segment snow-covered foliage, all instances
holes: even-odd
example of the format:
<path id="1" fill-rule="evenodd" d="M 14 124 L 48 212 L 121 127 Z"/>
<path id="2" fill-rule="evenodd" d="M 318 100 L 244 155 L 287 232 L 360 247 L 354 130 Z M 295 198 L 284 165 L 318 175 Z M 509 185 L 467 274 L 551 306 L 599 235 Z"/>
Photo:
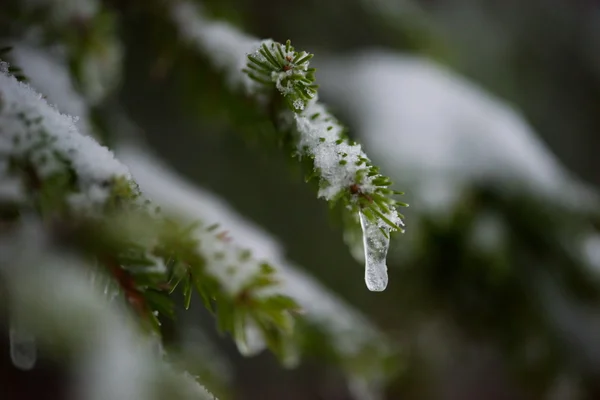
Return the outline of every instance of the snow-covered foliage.
<path id="1" fill-rule="evenodd" d="M 380 163 L 389 168 L 408 190 L 412 200 L 416 205 L 410 239 L 396 265 L 412 267 L 415 275 L 406 274 L 435 297 L 440 286 L 431 283 L 441 275 L 460 282 L 460 288 L 451 288 L 441 297 L 442 307 L 469 307 L 479 299 L 495 304 L 484 311 L 483 321 L 496 320 L 495 310 L 502 310 L 519 296 L 518 307 L 532 307 L 542 315 L 541 321 L 518 321 L 523 316 L 506 319 L 505 323 L 524 331 L 511 337 L 528 343 L 505 349 L 510 356 L 531 357 L 530 364 L 540 368 L 554 363 L 540 354 L 558 352 L 554 346 L 569 347 L 569 355 L 590 370 L 597 371 L 600 357 L 595 337 L 598 331 L 597 297 L 600 240 L 589 220 L 600 210 L 597 194 L 565 169 L 520 114 L 509 105 L 462 77 L 424 58 L 373 50 L 358 54 L 322 60 L 318 66 L 323 82 L 321 93 L 347 117 L 370 152 Z M 472 315 L 460 327 L 466 330 L 475 325 L 478 330 L 485 324 Z M 536 358 L 530 355 L 532 341 L 541 350 Z M 585 291 L 593 292 L 594 299 L 578 297 Z M 565 372 L 559 361 L 555 371 Z M 511 299 L 499 299 L 508 291 Z M 547 246 L 539 252 L 539 242 Z"/>
<path id="2" fill-rule="evenodd" d="M 39 93 L 43 94 L 47 101 L 55 106 L 65 113 L 77 118 L 76 125 L 81 133 L 89 135 L 92 131 L 90 119 L 89 104 L 76 89 L 68 67 L 65 62 L 65 51 L 58 48 L 50 49 L 30 45 L 26 43 L 16 43 L 10 53 L 11 61 L 20 66 L 28 81 Z"/>
<path id="3" fill-rule="evenodd" d="M 322 92 L 333 100 L 347 115 L 365 144 L 378 158 L 380 162 L 395 171 L 397 178 L 411 185 L 411 195 L 419 205 L 419 210 L 439 210 L 445 212 L 455 206 L 465 188 L 471 185 L 499 185 L 512 192 L 520 191 L 539 198 L 573 208 L 580 207 L 592 208 L 596 206 L 596 197 L 583 185 L 571 176 L 536 136 L 532 129 L 518 112 L 467 80 L 424 58 L 379 51 L 367 51 L 351 56 L 330 58 L 319 62 L 319 73 L 323 80 Z"/>
<path id="4" fill-rule="evenodd" d="M 249 76 L 269 87 L 272 83 L 287 102 L 293 114 L 297 136 L 296 153 L 299 157 L 310 157 L 313 162 L 314 174 L 319 177 L 319 196 L 329 201 L 335 201 L 349 192 L 352 196 L 350 204 L 358 203 L 366 198 L 368 202 L 373 203 L 372 196 L 394 193 L 386 187 L 392 184 L 387 177 L 381 176 L 358 144 L 350 141 L 344 136 L 344 128 L 318 100 L 314 74 L 314 68 L 308 68 L 313 55 L 305 52 L 296 52 L 289 41 L 284 45 L 266 39 L 255 52 L 249 55 L 246 72 Z M 388 226 L 386 235 L 392 230 L 398 229 L 403 223 L 395 208 L 396 202 L 382 196 L 377 199 L 382 213 L 368 218 L 377 220 L 380 227 Z M 282 120 L 290 120 L 289 109 L 284 109 Z M 378 211 L 374 207 L 364 212 Z M 356 208 L 365 208 L 365 203 Z"/>
<path id="5" fill-rule="evenodd" d="M 180 332 L 178 336 L 178 342 L 176 346 L 167 347 L 167 351 L 183 369 L 198 377 L 198 381 L 205 383 L 210 382 L 209 390 L 218 394 L 230 392 L 229 388 L 232 388 L 235 384 L 235 370 L 232 362 L 220 349 L 214 340 L 208 335 L 206 326 L 201 326 L 203 322 L 195 315 L 181 312 L 178 318 L 178 329 Z"/>
<path id="6" fill-rule="evenodd" d="M 96 0 L 23 0 L 23 5 L 25 8 L 36 9 L 46 9 L 50 11 L 48 17 L 56 24 L 65 24 L 77 19 L 82 20 L 92 19 L 100 9 L 100 3 Z"/>
<path id="7" fill-rule="evenodd" d="M 53 107 L 27 84 L 20 82 L 6 73 L 0 72 L 0 160 L 4 168 L 3 175 L 11 168 L 11 162 L 29 167 L 30 180 L 44 180 L 52 177 L 69 175 L 71 169 L 77 171 L 77 190 L 69 195 L 69 200 L 73 206 L 85 208 L 96 208 L 102 205 L 109 196 L 111 184 L 115 179 L 130 179 L 129 171 L 125 166 L 117 161 L 108 149 L 97 144 L 94 140 L 79 133 L 75 124 L 76 120 L 72 117 L 61 113 Z"/>
<path id="8" fill-rule="evenodd" d="M 270 39 L 262 41 L 255 51 L 247 55 L 248 62 L 244 71 L 249 77 L 261 84 L 269 86 L 274 83 L 277 90 L 285 99 L 293 111 L 300 111 L 304 109 L 308 101 L 316 97 L 317 86 L 314 82 L 314 68 L 309 68 L 309 62 L 313 55 L 304 51 L 300 52 L 295 51 L 289 40 L 284 44 L 277 43 Z"/>
<path id="9" fill-rule="evenodd" d="M 54 54 L 54 65 L 49 68 L 55 69 L 57 65 L 69 65 L 84 98 L 92 105 L 98 104 L 119 84 L 123 49 L 114 29 L 112 15 L 96 0 L 24 0 L 21 5 L 22 14 L 18 14 L 10 21 L 13 28 L 18 31 L 25 30 L 24 44 L 38 48 L 47 46 L 60 48 L 59 54 Z M 51 78 L 37 76 L 35 84 L 44 93 L 52 83 L 41 82 L 42 79 L 51 80 Z M 64 111 L 84 118 L 84 114 L 65 108 Z M 28 21 L 27 25 L 22 26 L 20 21 Z M 29 69 L 38 68 L 34 65 L 28 65 Z M 94 46 L 85 46 L 92 42 Z M 39 71 L 33 70 L 34 75 Z M 51 100 L 58 103 L 58 99 Z M 67 103 L 62 107 L 68 107 Z"/>
<path id="10" fill-rule="evenodd" d="M 101 289 L 94 284 L 89 275 L 90 267 L 77 257 L 52 251 L 42 225 L 30 220 L 9 238 L 2 238 L 0 249 L 0 273 L 9 285 L 9 300 L 15 315 L 28 332 L 35 334 L 41 348 L 61 359 L 73 361 L 76 365 L 72 391 L 74 398 L 89 399 L 162 399 L 166 398 L 189 399 L 215 399 L 190 376 L 176 371 L 156 352 L 155 338 L 141 330 L 129 313 L 116 302 L 108 302 Z"/>
<path id="11" fill-rule="evenodd" d="M 187 1 L 175 2 L 171 10 L 172 16 L 183 38 L 198 47 L 202 53 L 211 55 L 210 60 L 216 68 L 225 72 L 228 83 L 234 87 L 243 87 L 250 92 L 255 92 L 257 84 L 246 75 L 241 72 L 246 63 L 245 55 L 253 52 L 261 41 L 250 37 L 224 22 L 211 21 L 202 17 L 200 8 L 192 2 Z"/>
<path id="12" fill-rule="evenodd" d="M 221 329 L 232 332 L 241 348 L 247 348 L 250 342 L 244 333 L 246 326 L 255 326 L 260 335 L 268 329 L 272 339 L 290 334 L 292 322 L 291 312 L 296 306 L 291 299 L 269 290 L 276 284 L 271 265 L 254 261 L 246 251 L 228 244 L 228 238 L 207 228 L 188 227 L 157 215 L 149 202 L 144 203 L 127 167 L 117 161 L 109 150 L 78 132 L 72 117 L 60 113 L 28 85 L 18 81 L 6 72 L 0 72 L 0 161 L 4 167 L 2 180 L 13 181 L 22 191 L 18 197 L 6 190 L 18 211 L 30 210 L 30 203 L 45 218 L 52 217 L 55 222 L 81 231 L 77 240 L 95 247 L 109 246 L 95 255 L 103 265 L 100 271 L 112 273 L 115 285 L 102 285 L 109 299 L 117 296 L 127 301 L 140 315 L 143 320 L 160 325 L 156 311 L 170 315 L 172 304 L 148 282 L 173 291 L 179 286 L 185 296 L 185 303 L 188 308 L 194 285 L 208 304 L 215 299 L 219 307 L 217 313 Z M 24 335 L 14 335 L 14 350 Z M 197 236 L 192 239 L 187 236 L 193 228 Z M 22 332 L 19 319 L 14 329 Z M 113 236 L 100 239 L 109 230 Z M 135 279 L 143 279 L 145 284 L 138 284 Z M 97 237 L 85 239 L 89 233 Z"/>
<path id="13" fill-rule="evenodd" d="M 409 190 L 409 200 L 420 205 L 413 211 L 416 217 L 434 218 L 438 225 L 448 222 L 474 189 L 493 190 L 504 198 L 511 198 L 520 201 L 527 199 L 539 210 L 555 210 L 552 214 L 596 215 L 600 203 L 596 193 L 563 168 L 557 159 L 539 139 L 521 115 L 506 103 L 494 97 L 466 79 L 424 58 L 373 50 L 358 54 L 321 60 L 318 71 L 323 78 L 322 93 L 346 115 L 364 144 L 380 163 L 394 172 L 394 178 Z M 471 249 L 492 256 L 506 252 L 510 231 L 505 216 L 492 209 L 475 216 L 469 237 Z M 580 240 L 556 230 L 551 234 L 558 245 L 575 249 L 570 252 L 583 265 L 589 264 L 582 255 L 594 247 L 588 244 L 584 251 Z M 403 257 L 405 264 L 422 237 L 420 219 L 415 219 L 411 233 L 405 240 L 405 246 L 394 254 Z M 357 255 L 361 245 L 358 238 L 347 236 L 346 240 L 354 249 L 353 254 Z"/>
<path id="14" fill-rule="evenodd" d="M 298 145 L 298 152 L 313 159 L 315 171 L 319 171 L 320 179 L 319 196 L 331 201 L 335 201 L 350 192 L 350 200 L 348 206 L 352 211 L 358 211 L 362 230 L 365 267 L 365 282 L 370 291 L 382 291 L 386 288 L 388 281 L 386 261 L 390 232 L 404 225 L 392 202 L 390 206 L 382 195 L 388 195 L 392 193 L 389 189 L 380 187 L 391 184 L 389 179 L 377 173 L 359 144 L 342 140 L 342 127 L 321 104 L 314 100 L 309 102 L 308 108 L 294 115 L 299 136 Z M 379 207 L 367 208 L 366 203 L 373 203 L 374 200 Z"/>
<path id="15" fill-rule="evenodd" d="M 298 317 L 326 332 L 331 345 L 341 357 L 348 360 L 357 359 L 369 351 L 378 357 L 390 356 L 392 350 L 377 330 L 362 316 L 331 293 L 314 279 L 304 273 L 285 258 L 283 249 L 272 237 L 261 229 L 239 215 L 228 206 L 224 200 L 202 189 L 195 187 L 172 172 L 156 158 L 148 155 L 147 149 L 142 151 L 136 146 L 127 145 L 122 147 L 118 154 L 121 159 L 128 164 L 142 191 L 166 211 L 174 214 L 185 220 L 198 219 L 211 223 L 217 223 L 237 245 L 252 251 L 253 259 L 265 261 L 275 268 L 279 282 L 278 290 L 295 299 L 304 312 Z M 368 375 L 374 381 L 382 379 L 383 371 L 379 371 L 376 362 Z M 366 377 L 357 375 L 356 379 Z M 303 332 L 297 332 L 300 338 Z M 355 373 L 350 369 L 349 374 Z"/>
<path id="16" fill-rule="evenodd" d="M 266 101 L 277 105 L 277 97 L 273 97 L 273 91 L 278 91 L 288 106 L 277 110 L 278 115 L 273 122 L 283 135 L 291 130 L 295 140 L 295 155 L 312 161 L 311 177 L 319 180 L 319 196 L 333 204 L 340 202 L 351 216 L 347 219 L 358 223 L 360 213 L 375 229 L 363 230 L 365 249 L 365 253 L 383 255 L 387 253 L 390 232 L 402 229 L 403 222 L 396 208 L 401 204 L 391 197 L 395 192 L 389 188 L 391 181 L 380 173 L 357 143 L 350 142 L 344 134 L 344 128 L 318 101 L 313 67 L 308 68 L 312 54 L 296 51 L 288 40 L 284 45 L 268 39 L 257 45 L 257 40 L 246 36 L 229 25 L 208 21 L 197 8 L 187 2 L 180 2 L 173 7 L 172 14 L 179 31 L 213 62 L 216 68 L 224 71 L 234 90 L 241 84 L 247 88 L 247 93 L 253 96 L 263 107 Z M 373 279 L 366 279 L 369 289 L 381 291 L 385 289 L 387 282 L 387 269 L 384 256 L 377 268 L 366 264 L 369 275 L 376 270 L 380 276 L 376 278 L 380 284 L 372 285 Z M 246 69 L 236 69 L 243 61 L 245 61 Z M 374 257 L 364 256 L 367 263 L 373 262 Z M 376 242 L 376 248 L 367 248 Z"/>
<path id="17" fill-rule="evenodd" d="M 582 245 L 580 249 L 585 259 L 589 266 L 596 269 L 600 272 L 600 235 L 596 234 L 589 234 L 591 235 L 586 235 L 582 241 Z"/>
<path id="18" fill-rule="evenodd" d="M 114 398 L 181 398 L 209 396 L 195 381 L 171 368 L 155 334 L 160 333 L 161 318 L 173 316 L 175 304 L 169 295 L 177 289 L 183 293 L 184 308 L 189 309 L 193 288 L 216 317 L 219 330 L 231 334 L 242 354 L 250 356 L 268 347 L 289 366 L 295 365 L 310 347 L 304 340 L 309 329 L 324 339 L 332 350 L 330 361 L 339 362 L 348 374 L 350 385 L 372 395 L 387 376 L 392 349 L 377 330 L 358 313 L 286 260 L 278 244 L 208 194 L 177 187 L 177 178 L 152 164 L 132 175 L 108 148 L 101 146 L 89 135 L 103 110 L 100 106 L 118 80 L 122 52 L 109 13 L 97 2 L 28 1 L 23 4 L 24 16 L 32 19 L 24 25 L 14 18 L 8 31 L 23 33 L 9 58 L 22 66 L 29 83 L 19 82 L 2 63 L 0 67 L 0 202 L 8 209 L 7 240 L 2 245 L 20 271 L 0 269 L 8 277 L 11 305 L 9 320 L 13 364 L 25 370 L 33 367 L 38 351 L 68 353 L 64 360 L 75 360 L 80 384 L 76 397 L 95 399 Z M 289 42 L 284 45 L 250 38 L 226 24 L 205 20 L 187 3 L 174 1 L 171 16 L 176 22 L 181 35 L 191 41 L 226 76 L 231 89 L 244 88 L 252 104 L 263 111 L 270 101 L 277 105 L 271 121 L 283 135 L 294 136 L 295 155 L 312 163 L 313 175 L 319 179 L 319 196 L 333 203 L 339 201 L 357 222 L 360 213 L 364 228 L 369 290 L 383 290 L 387 283 L 385 260 L 390 232 L 402 226 L 388 178 L 381 176 L 358 145 L 346 139 L 341 124 L 318 102 L 310 54 L 293 50 Z M 243 68 L 252 60 L 264 74 L 266 62 L 271 63 L 267 81 Z M 30 242 L 31 250 L 20 255 L 25 239 L 36 232 L 43 242 Z M 153 176 L 140 193 L 135 177 L 151 172 Z M 163 204 L 162 212 L 145 194 Z"/>

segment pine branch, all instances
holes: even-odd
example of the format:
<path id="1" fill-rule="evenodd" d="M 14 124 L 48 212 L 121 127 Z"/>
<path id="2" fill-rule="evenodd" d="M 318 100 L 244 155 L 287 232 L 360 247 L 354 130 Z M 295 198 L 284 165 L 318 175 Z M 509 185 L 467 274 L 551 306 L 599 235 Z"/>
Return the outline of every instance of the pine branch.
<path id="1" fill-rule="evenodd" d="M 77 82 L 71 74 L 66 55 L 64 51 L 59 51 L 55 48 L 49 48 L 39 45 L 31 44 L 25 39 L 12 42 L 14 48 L 8 55 L 7 59 L 11 66 L 15 64 L 23 67 L 23 72 L 27 77 L 27 82 L 43 94 L 50 104 L 56 105 L 63 112 L 78 118 L 76 124 L 80 132 L 85 135 L 93 135 L 95 131 L 93 121 L 94 110 L 87 98 L 80 93 Z"/>
<path id="2" fill-rule="evenodd" d="M 160 330 L 160 317 L 173 317 L 172 291 L 180 291 L 188 308 L 194 288 L 201 295 L 207 308 L 215 312 L 220 330 L 230 332 L 243 354 L 253 354 L 267 345 L 288 364 L 294 362 L 304 335 L 312 331 L 324 333 L 337 361 L 354 377 L 379 379 L 390 350 L 371 326 L 334 298 L 323 294 L 324 289 L 277 257 L 263 262 L 229 241 L 227 232 L 198 224 L 183 224 L 180 219 L 166 217 L 143 198 L 127 168 L 114 159 L 111 152 L 79 134 L 73 118 L 60 114 L 24 85 L 18 86 L 4 73 L 0 78 L 0 160 L 7 165 L 5 177 L 16 182 L 18 196 L 12 199 L 18 214 L 31 207 L 61 235 L 64 241 L 87 257 L 97 260 L 99 273 L 109 271 L 111 276 L 107 281 L 109 295 L 127 303 L 144 326 Z M 212 23 L 204 25 L 212 34 L 202 36 L 216 66 L 227 71 L 232 85 L 242 85 L 257 103 L 276 105 L 272 120 L 283 135 L 291 130 L 296 142 L 295 153 L 304 161 L 309 160 L 320 183 L 320 197 L 347 205 L 355 219 L 359 211 L 377 225 L 385 236 L 402 224 L 392 199 L 388 181 L 379 175 L 359 147 L 345 138 L 338 122 L 317 102 L 313 71 L 308 68 L 309 54 L 295 52 L 289 43 L 284 48 L 269 40 L 263 45 L 225 25 Z M 68 42 L 67 57 L 81 83 L 87 79 L 82 67 L 102 64 L 87 47 L 102 34 L 102 18 L 90 17 L 81 37 L 68 39 L 59 24 L 49 30 L 58 42 Z M 266 79 L 264 66 L 244 56 L 260 46 L 277 72 Z M 297 300 L 309 314 L 299 319 L 302 329 L 292 331 L 292 316 L 298 309 Z M 258 333 L 264 343 L 256 347 L 247 336 Z M 102 98 L 81 87 L 91 104 Z M 282 108 L 276 98 L 278 90 L 283 96 Z M 230 41 L 224 51 L 222 40 Z M 108 44 L 116 43 L 113 36 Z"/>
<path id="3" fill-rule="evenodd" d="M 283 357 L 285 337 L 291 334 L 291 314 L 298 306 L 275 288 L 278 281 L 273 267 L 254 259 L 245 251 L 227 243 L 226 238 L 212 229 L 195 225 L 186 226 L 157 213 L 151 204 L 143 199 L 127 168 L 115 159 L 112 153 L 89 138 L 79 134 L 72 118 L 57 111 L 28 86 L 5 73 L 0 73 L 0 162 L 5 167 L 1 179 L 13 182 L 15 195 L 3 199 L 18 210 L 17 216 L 30 208 L 57 230 L 55 236 L 100 262 L 116 278 L 118 290 L 140 316 L 143 323 L 148 322 L 157 329 L 159 325 L 155 312 L 170 316 L 172 307 L 168 292 L 177 289 L 183 293 L 188 308 L 194 287 L 203 298 L 207 307 L 215 312 L 221 330 L 230 332 L 240 347 L 244 349 L 246 324 L 254 324 L 271 339 L 268 344 L 275 353 Z"/>
<path id="4" fill-rule="evenodd" d="M 7 62 L 9 55 L 13 49 L 12 47 L 8 46 L 6 47 L 0 48 L 0 71 L 6 73 L 10 74 L 15 77 L 18 81 L 27 82 L 27 78 L 24 74 L 22 69 L 14 64 Z"/>
<path id="5" fill-rule="evenodd" d="M 97 105 L 111 93 L 119 83 L 123 50 L 115 29 L 116 21 L 114 14 L 107 10 L 100 0 L 83 0 L 68 2 L 57 0 L 45 0 L 30 2 L 18 2 L 17 7 L 10 7 L 6 10 L 7 20 L 11 22 L 7 27 L 13 36 L 27 38 L 27 44 L 36 47 L 52 47 L 60 52 L 69 68 L 71 74 L 83 96 L 92 105 Z"/>
<path id="6" fill-rule="evenodd" d="M 339 205 L 346 221 L 352 221 L 354 226 L 361 218 L 367 264 L 370 260 L 377 259 L 378 277 L 369 276 L 374 270 L 367 265 L 367 284 L 370 290 L 383 290 L 387 283 L 385 261 L 390 233 L 394 231 L 403 231 L 402 215 L 396 209 L 407 204 L 396 201 L 393 196 L 401 193 L 391 189 L 392 182 L 388 177 L 381 175 L 358 144 L 349 140 L 345 134 L 345 128 L 318 102 L 314 71 L 309 65 L 312 54 L 296 51 L 289 41 L 283 44 L 269 40 L 261 41 L 247 36 L 225 23 L 209 21 L 203 17 L 198 8 L 186 1 L 177 3 L 172 9 L 173 19 L 184 38 L 194 44 L 212 63 L 216 69 L 222 70 L 233 90 L 243 89 L 245 95 L 249 96 L 262 106 L 270 105 L 269 117 L 282 141 L 291 136 L 292 152 L 299 160 L 308 160 L 311 170 L 307 180 L 317 179 L 319 187 L 319 197 L 328 201 L 332 207 Z M 283 98 L 285 106 L 280 108 L 277 98 L 280 94 Z"/>
<path id="7" fill-rule="evenodd" d="M 156 337 L 139 329 L 127 311 L 116 302 L 107 302 L 102 291 L 93 278 L 92 269 L 85 261 L 47 246 L 52 238 L 45 235 L 45 227 L 30 219 L 8 237 L 3 237 L 0 254 L 0 273 L 10 288 L 8 301 L 12 312 L 36 338 L 40 348 L 60 359 L 69 359 L 78 373 L 74 375 L 76 397 L 90 399 L 117 399 L 124 398 L 156 400 L 167 398 L 198 400 L 214 400 L 214 396 L 201 386 L 188 374 L 179 372 L 163 359 L 157 349 Z"/>
<path id="8" fill-rule="evenodd" d="M 315 68 L 308 68 L 312 54 L 295 51 L 288 39 L 285 45 L 268 40 L 263 41 L 259 49 L 248 56 L 247 68 L 244 72 L 268 88 L 277 90 L 284 98 L 288 107 L 292 111 L 297 137 L 296 154 L 299 158 L 308 157 L 313 161 L 313 173 L 310 178 L 319 178 L 319 196 L 334 204 L 340 200 L 356 214 L 361 211 L 381 227 L 387 226 L 386 230 L 400 230 L 403 223 L 395 207 L 406 204 L 397 202 L 390 196 L 397 193 L 388 188 L 392 184 L 390 179 L 380 174 L 357 143 L 349 141 L 344 132 L 345 128 L 317 101 L 317 86 L 315 82 Z M 283 111 L 283 119 L 289 114 Z"/>
<path id="9" fill-rule="evenodd" d="M 218 221 L 236 243 L 249 250 L 259 259 L 264 260 L 274 267 L 280 281 L 279 290 L 294 299 L 303 311 L 295 317 L 296 324 L 292 336 L 286 346 L 285 362 L 294 363 L 310 353 L 312 344 L 306 342 L 306 338 L 320 337 L 319 349 L 325 349 L 334 356 L 329 361 L 339 364 L 352 379 L 363 379 L 368 381 L 385 380 L 391 373 L 386 367 L 395 352 L 388 340 L 364 317 L 286 259 L 279 243 L 274 239 L 231 209 L 224 200 L 210 193 L 195 187 L 171 171 L 147 150 L 137 144 L 122 147 L 118 154 L 130 166 L 142 190 L 163 207 L 163 212 L 175 215 L 182 220 L 198 219 L 212 223 Z M 323 357 L 322 353 L 313 356 Z"/>

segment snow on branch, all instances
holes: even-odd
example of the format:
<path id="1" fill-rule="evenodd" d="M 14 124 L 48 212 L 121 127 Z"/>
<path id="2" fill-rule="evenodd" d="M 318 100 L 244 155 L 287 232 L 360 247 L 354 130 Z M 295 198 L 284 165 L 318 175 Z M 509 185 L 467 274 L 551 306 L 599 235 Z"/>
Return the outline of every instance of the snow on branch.
<path id="1" fill-rule="evenodd" d="M 106 148 L 99 145 L 91 138 L 80 134 L 76 126 L 76 119 L 61 113 L 45 101 L 40 94 L 34 91 L 31 87 L 5 72 L 0 72 L 0 158 L 4 175 L 19 168 L 27 174 L 27 179 L 30 185 L 44 185 L 45 181 L 56 179 L 66 180 L 75 173 L 77 178 L 74 187 L 69 189 L 66 200 L 73 206 L 91 209 L 101 207 L 109 197 L 111 185 L 118 179 L 129 181 L 131 177 L 127 168 L 115 159 L 112 153 Z"/>
<path id="2" fill-rule="evenodd" d="M 172 172 L 146 150 L 140 152 L 139 145 L 122 147 L 118 154 L 130 167 L 143 192 L 162 207 L 165 211 L 176 215 L 183 220 L 198 219 L 211 223 L 218 223 L 232 241 L 244 248 L 251 250 L 253 258 L 267 262 L 275 268 L 279 283 L 277 290 L 295 299 L 303 311 L 296 318 L 325 333 L 329 344 L 347 368 L 347 372 L 356 379 L 366 379 L 372 382 L 382 380 L 385 374 L 382 367 L 386 358 L 392 355 L 392 349 L 383 336 L 364 317 L 286 259 L 280 244 L 261 229 L 239 215 L 227 205 L 224 200 L 189 183 Z M 350 367 L 356 364 L 351 361 L 359 359 L 369 364 L 368 373 L 355 371 Z M 304 336 L 307 326 L 296 326 L 297 339 Z M 301 355 L 303 348 L 289 348 L 291 354 Z M 293 358 L 287 362 L 297 362 Z M 291 346 L 299 346 L 297 342 Z"/>
<path id="3" fill-rule="evenodd" d="M 193 288 L 201 295 L 207 308 L 214 310 L 220 330 L 231 332 L 242 351 L 246 353 L 256 352 L 246 332 L 257 332 L 268 337 L 269 345 L 276 354 L 284 355 L 283 345 L 291 334 L 293 312 L 297 307 L 294 301 L 274 289 L 277 285 L 275 270 L 269 264 L 257 261 L 245 250 L 230 244 L 226 234 L 209 227 L 175 221 L 156 212 L 151 203 L 142 197 L 128 169 L 106 148 L 78 132 L 73 119 L 60 113 L 27 85 L 2 71 L 0 75 L 0 163 L 3 168 L 0 178 L 13 186 L 14 190 L 3 190 L 2 206 L 19 210 L 35 210 L 61 228 L 62 234 L 71 237 L 67 242 L 81 252 L 97 259 L 103 271 L 111 273 L 118 294 L 137 312 L 142 320 L 158 329 L 160 324 L 157 314 L 167 317 L 173 316 L 173 301 L 168 295 L 177 289 L 184 294 L 185 307 L 189 307 Z"/>
<path id="4" fill-rule="evenodd" d="M 44 226 L 30 219 L 8 238 L 4 236 L 0 246 L 0 275 L 8 284 L 8 300 L 12 313 L 16 315 L 26 329 L 37 337 L 39 346 L 59 359 L 75 364 L 71 370 L 75 372 L 72 391 L 76 398 L 93 400 L 118 399 L 157 399 L 171 398 L 195 400 L 216 399 L 188 374 L 176 371 L 162 356 L 157 349 L 156 337 L 141 330 L 131 317 L 130 313 L 116 302 L 108 302 L 102 288 L 94 284 L 91 267 L 79 258 L 59 253 L 49 247 L 49 238 L 42 234 L 45 230 Z"/>
<path id="5" fill-rule="evenodd" d="M 37 45 L 32 45 L 25 41 L 14 43 L 12 49 L 7 55 L 12 64 L 13 62 L 20 67 L 29 84 L 46 97 L 49 103 L 53 104 L 63 112 L 77 118 L 76 124 L 81 134 L 92 135 L 92 125 L 90 117 L 90 105 L 86 100 L 76 89 L 76 85 L 71 75 L 64 52 L 57 48 L 48 49 Z"/>
<path id="6" fill-rule="evenodd" d="M 387 284 L 387 268 L 385 264 L 390 232 L 402 230 L 403 220 L 396 207 L 406 205 L 395 200 L 392 196 L 400 193 L 390 189 L 392 182 L 388 177 L 381 175 L 358 144 L 349 140 L 345 134 L 345 129 L 318 100 L 317 89 L 313 68 L 309 68 L 309 61 L 314 55 L 292 48 L 290 41 L 280 44 L 269 39 L 261 42 L 245 35 L 227 24 L 206 20 L 195 6 L 188 2 L 177 2 L 172 9 L 173 17 L 181 34 L 211 60 L 215 68 L 223 71 L 234 89 L 244 86 L 247 94 L 254 97 L 259 104 L 268 102 L 277 109 L 276 116 L 271 115 L 272 121 L 277 127 L 282 136 L 291 135 L 295 144 L 294 154 L 300 159 L 309 160 L 312 171 L 308 179 L 317 178 L 319 186 L 319 196 L 334 205 L 339 202 L 352 217 L 346 220 L 360 221 L 363 230 L 366 266 L 365 277 L 368 289 L 376 291 L 384 290 Z"/>
<path id="7" fill-rule="evenodd" d="M 225 22 L 211 22 L 199 19 L 199 9 L 193 2 L 176 2 L 172 10 L 172 16 L 177 23 L 181 35 L 198 46 L 203 53 L 211 55 L 211 61 L 216 68 L 225 72 L 228 83 L 233 87 L 243 87 L 249 92 L 255 92 L 258 86 L 255 82 L 246 75 L 239 72 L 245 67 L 246 59 L 239 54 L 247 54 L 253 51 L 260 44 L 260 40 L 249 37 Z"/>
<path id="8" fill-rule="evenodd" d="M 100 0 L 22 0 L 17 6 L 7 10 L 7 30 L 16 33 L 30 46 L 51 48 L 60 52 L 61 63 L 68 64 L 80 90 L 90 105 L 95 105 L 102 101 L 119 84 L 123 49 L 116 33 L 114 15 L 104 7 Z"/>
<path id="9" fill-rule="evenodd" d="M 325 58 L 320 65 L 320 73 L 324 77 L 323 92 L 351 117 L 359 136 L 389 169 L 395 173 L 395 178 L 410 186 L 412 195 L 420 205 L 418 212 L 431 211 L 449 212 L 455 207 L 465 189 L 473 185 L 495 185 L 515 194 L 520 192 L 547 202 L 560 204 L 571 209 L 597 209 L 598 196 L 568 172 L 540 139 L 518 111 L 458 74 L 425 58 L 374 50 L 367 50 L 350 56 Z"/>
<path id="10" fill-rule="evenodd" d="M 22 7 L 31 10 L 38 10 L 43 9 L 48 10 L 48 17 L 52 23 L 59 25 L 71 22 L 75 19 L 91 19 L 97 14 L 100 8 L 99 0 L 22 0 Z"/>

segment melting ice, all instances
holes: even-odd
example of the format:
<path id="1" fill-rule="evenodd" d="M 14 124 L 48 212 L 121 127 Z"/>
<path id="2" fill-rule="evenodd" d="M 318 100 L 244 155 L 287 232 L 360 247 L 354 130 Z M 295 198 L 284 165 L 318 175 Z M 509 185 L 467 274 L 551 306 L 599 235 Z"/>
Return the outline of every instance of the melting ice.
<path id="1" fill-rule="evenodd" d="M 388 278 L 386 262 L 386 257 L 389 246 L 389 235 L 386 237 L 377 224 L 371 221 L 361 212 L 359 212 L 360 221 L 363 233 L 363 240 L 365 256 L 365 280 L 367 287 L 370 291 L 383 291 L 386 287 L 388 282 Z"/>
<path id="2" fill-rule="evenodd" d="M 14 366 L 22 370 L 31 370 L 35 365 L 37 357 L 37 348 L 34 336 L 28 332 L 13 324 L 11 324 L 9 331 L 10 353 L 11 359 Z"/>

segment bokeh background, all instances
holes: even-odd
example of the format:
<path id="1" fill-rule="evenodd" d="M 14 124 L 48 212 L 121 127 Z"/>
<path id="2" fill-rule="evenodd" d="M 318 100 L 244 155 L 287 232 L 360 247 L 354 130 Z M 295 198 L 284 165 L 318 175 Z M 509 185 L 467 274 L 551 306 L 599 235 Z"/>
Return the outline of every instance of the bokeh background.
<path id="1" fill-rule="evenodd" d="M 380 294 L 365 289 L 362 264 L 354 259 L 345 242 L 341 224 L 333 217 L 288 154 L 240 129 L 224 106 L 229 100 L 224 83 L 203 58 L 177 53 L 163 21 L 143 1 L 107 0 L 106 5 L 116 16 L 115 27 L 123 41 L 123 73 L 117 91 L 98 111 L 126 115 L 155 154 L 193 182 L 218 194 L 244 216 L 262 226 L 282 242 L 289 257 L 366 315 L 401 348 L 398 372 L 385 391 L 388 399 L 600 399 L 600 316 L 599 243 L 595 231 L 600 211 L 593 192 L 600 184 L 600 1 L 588 0 L 207 0 L 201 2 L 214 18 L 227 20 L 254 36 L 284 41 L 290 37 L 297 48 L 313 52 L 322 98 L 364 146 L 371 159 L 405 191 L 407 233 L 394 238 L 388 264 L 391 284 Z M 205 330 L 226 356 L 235 399 L 313 399 L 334 400 L 351 398 L 340 372 L 314 358 L 293 370 L 284 370 L 270 353 L 243 359 L 228 339 Z M 60 399 L 66 372 L 48 360 L 31 372 L 19 372 L 10 365 L 6 336 L 0 349 L 0 383 L 24 388 L 17 399 Z M 212 322 L 207 313 L 193 309 L 193 317 L 210 327 Z M 446 201 L 438 199 L 439 186 L 452 192 Z M 2 41 L 13 40 L 15 31 L 4 30 Z M 441 153 L 439 164 L 431 159 Z"/>

